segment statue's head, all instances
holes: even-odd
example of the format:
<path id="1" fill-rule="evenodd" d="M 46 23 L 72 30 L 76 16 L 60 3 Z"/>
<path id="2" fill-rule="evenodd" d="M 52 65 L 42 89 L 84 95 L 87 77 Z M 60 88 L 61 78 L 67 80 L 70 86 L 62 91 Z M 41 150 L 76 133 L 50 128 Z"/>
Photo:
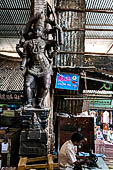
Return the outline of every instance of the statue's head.
<path id="1" fill-rule="evenodd" d="M 43 12 L 38 12 L 31 18 L 30 18 L 29 22 L 28 22 L 24 31 L 24 34 L 23 35 L 26 40 L 29 39 L 40 37 L 43 35 L 44 29 L 44 24 L 45 18 Z"/>
<path id="2" fill-rule="evenodd" d="M 35 16 L 35 19 L 33 25 L 33 29 L 36 37 L 39 37 L 43 35 L 44 27 L 44 22 L 45 18 L 43 14 L 44 13 L 41 13 L 37 12 Z"/>

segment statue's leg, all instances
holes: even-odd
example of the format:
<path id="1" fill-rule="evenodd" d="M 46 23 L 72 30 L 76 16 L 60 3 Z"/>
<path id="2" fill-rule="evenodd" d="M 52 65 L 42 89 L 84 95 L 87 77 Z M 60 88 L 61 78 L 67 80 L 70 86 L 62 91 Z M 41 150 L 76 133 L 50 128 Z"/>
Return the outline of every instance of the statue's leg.
<path id="1" fill-rule="evenodd" d="M 40 95 L 38 97 L 38 102 L 39 100 L 38 107 L 40 108 L 44 108 L 44 102 L 45 98 L 48 93 L 50 87 L 51 81 L 51 75 L 52 74 L 49 73 L 45 74 L 42 78 L 42 82 L 40 91 Z"/>
<path id="2" fill-rule="evenodd" d="M 33 94 L 31 87 L 31 83 L 32 84 L 34 80 L 34 76 L 33 76 L 29 74 L 26 76 L 25 86 L 26 86 L 27 100 L 27 107 L 32 107 L 33 102 L 32 104 L 33 100 L 32 102 Z"/>

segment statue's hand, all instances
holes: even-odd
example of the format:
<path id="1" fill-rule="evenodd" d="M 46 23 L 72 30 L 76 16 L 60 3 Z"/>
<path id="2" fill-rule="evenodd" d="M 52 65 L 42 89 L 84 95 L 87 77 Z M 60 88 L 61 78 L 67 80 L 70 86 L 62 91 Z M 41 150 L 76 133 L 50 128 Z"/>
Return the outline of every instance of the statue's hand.
<path id="1" fill-rule="evenodd" d="M 22 65 L 20 65 L 20 70 L 24 71 L 23 70 L 26 68 Z"/>

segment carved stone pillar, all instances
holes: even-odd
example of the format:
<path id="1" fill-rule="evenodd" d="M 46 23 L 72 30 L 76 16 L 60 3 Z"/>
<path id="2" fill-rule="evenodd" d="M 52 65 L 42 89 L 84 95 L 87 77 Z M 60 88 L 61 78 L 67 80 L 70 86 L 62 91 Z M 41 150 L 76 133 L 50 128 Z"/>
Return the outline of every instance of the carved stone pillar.
<path id="1" fill-rule="evenodd" d="M 44 11 L 46 14 L 46 7 L 47 1 L 51 6 L 53 10 L 54 8 L 54 1 L 52 0 L 31 0 L 32 10 L 32 15 L 33 15 L 37 12 L 38 12 Z"/>
<path id="2" fill-rule="evenodd" d="M 33 13 L 34 14 L 38 13 L 36 12 L 40 12 L 44 11 L 45 13 L 46 7 L 46 0 L 32 0 L 32 6 L 34 10 Z"/>

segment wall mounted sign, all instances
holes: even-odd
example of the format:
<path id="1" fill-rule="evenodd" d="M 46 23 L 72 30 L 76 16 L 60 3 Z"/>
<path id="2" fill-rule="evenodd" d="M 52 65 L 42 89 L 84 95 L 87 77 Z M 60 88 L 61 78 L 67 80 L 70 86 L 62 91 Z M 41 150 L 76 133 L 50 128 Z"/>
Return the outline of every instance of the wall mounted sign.
<path id="1" fill-rule="evenodd" d="M 96 100 L 90 100 L 90 99 L 89 97 L 90 103 L 89 101 L 90 105 L 89 103 L 90 108 L 96 108 L 94 109 L 101 108 L 113 108 L 112 101 L 111 99 L 100 100 L 96 99 L 98 100 L 94 99 Z"/>
<path id="2" fill-rule="evenodd" d="M 66 73 L 57 73 L 56 84 L 56 88 L 62 89 L 73 90 L 78 90 L 79 84 L 79 75 Z"/>
<path id="3" fill-rule="evenodd" d="M 16 93 L 12 92 L 7 92 L 3 91 L 5 92 L 1 91 L 0 92 L 0 100 L 22 100 L 23 96 L 23 94 L 21 91 L 20 93 L 18 92 L 19 93 L 14 92 Z"/>

